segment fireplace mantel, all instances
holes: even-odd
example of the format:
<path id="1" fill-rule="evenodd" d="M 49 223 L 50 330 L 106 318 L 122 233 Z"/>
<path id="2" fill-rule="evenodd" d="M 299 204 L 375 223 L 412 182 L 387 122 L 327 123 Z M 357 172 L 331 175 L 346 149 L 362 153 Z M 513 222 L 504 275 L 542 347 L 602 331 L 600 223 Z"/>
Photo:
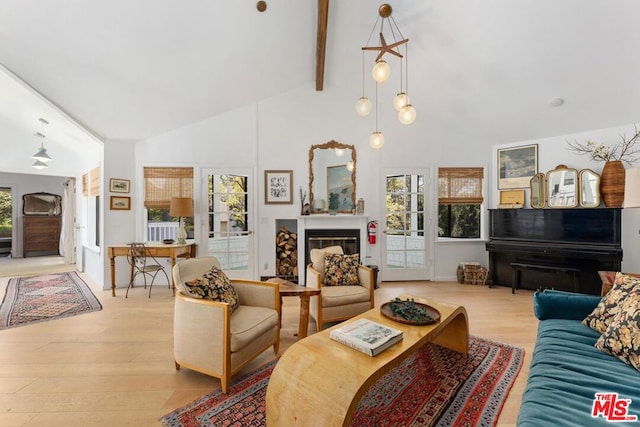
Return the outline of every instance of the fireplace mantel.
<path id="1" fill-rule="evenodd" d="M 302 216 L 297 216 L 298 228 L 298 274 L 301 279 L 305 277 L 306 269 L 305 263 L 306 243 L 304 236 L 306 235 L 306 230 L 339 229 L 356 229 L 360 230 L 360 258 L 361 262 L 365 261 L 367 249 L 367 224 L 369 220 L 367 216 L 347 214 L 338 214 L 334 215 L 322 214 L 312 214 L 314 215 Z"/>

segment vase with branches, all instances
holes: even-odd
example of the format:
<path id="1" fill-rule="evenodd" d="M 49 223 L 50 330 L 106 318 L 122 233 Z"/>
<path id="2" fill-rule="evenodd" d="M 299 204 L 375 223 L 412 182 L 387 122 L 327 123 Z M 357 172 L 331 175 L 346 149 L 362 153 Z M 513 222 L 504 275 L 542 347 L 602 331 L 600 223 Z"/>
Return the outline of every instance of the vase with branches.
<path id="1" fill-rule="evenodd" d="M 603 161 L 605 164 L 602 170 L 600 182 L 600 190 L 604 203 L 606 207 L 622 207 L 624 199 L 625 175 L 624 163 L 631 165 L 640 158 L 640 147 L 638 143 L 640 139 L 640 132 L 634 124 L 634 133 L 632 137 L 627 139 L 625 135 L 620 135 L 620 141 L 612 147 L 589 140 L 585 143 L 581 143 L 577 141 L 572 142 L 568 142 L 568 149 L 580 155 L 589 155 L 593 161 Z"/>
<path id="2" fill-rule="evenodd" d="M 613 161 L 621 161 L 627 165 L 631 165 L 640 159 L 640 132 L 634 124 L 634 133 L 631 138 L 627 138 L 626 135 L 620 135 L 620 141 L 616 144 L 612 146 L 602 144 L 589 140 L 584 143 L 575 140 L 572 142 L 567 142 L 569 150 L 580 155 L 589 155 L 593 161 L 602 161 L 606 162 Z"/>

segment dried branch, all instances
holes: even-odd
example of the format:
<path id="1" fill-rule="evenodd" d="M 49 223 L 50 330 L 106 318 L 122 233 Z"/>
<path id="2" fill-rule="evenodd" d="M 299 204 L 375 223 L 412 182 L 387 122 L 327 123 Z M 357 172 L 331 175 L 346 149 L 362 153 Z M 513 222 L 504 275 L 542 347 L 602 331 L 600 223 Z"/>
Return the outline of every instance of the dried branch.
<path id="1" fill-rule="evenodd" d="M 637 144 L 640 140 L 640 131 L 634 124 L 634 135 L 628 140 L 624 134 L 620 135 L 621 141 L 612 147 L 594 142 L 589 140 L 585 144 L 575 140 L 572 142 L 567 142 L 568 146 L 568 150 L 572 151 L 580 155 L 589 155 L 593 161 L 609 161 L 618 160 L 622 161 L 628 165 L 631 165 L 640 159 L 640 145 Z"/>

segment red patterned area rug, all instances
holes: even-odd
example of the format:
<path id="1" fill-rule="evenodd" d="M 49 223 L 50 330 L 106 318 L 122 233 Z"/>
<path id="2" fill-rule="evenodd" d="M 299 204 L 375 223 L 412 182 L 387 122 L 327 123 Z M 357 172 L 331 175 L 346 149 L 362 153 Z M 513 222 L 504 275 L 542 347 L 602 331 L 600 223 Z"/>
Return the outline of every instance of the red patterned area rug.
<path id="1" fill-rule="evenodd" d="M 0 329 L 6 329 L 38 322 L 62 318 L 100 310 L 103 309 L 99 301 L 87 285 L 76 272 L 68 272 L 23 278 L 10 278 L 3 301 L 0 307 Z"/>
<path id="2" fill-rule="evenodd" d="M 427 345 L 379 379 L 363 397 L 356 411 L 352 426 L 494 426 L 509 392 L 521 368 L 524 355 L 523 349 L 471 336 L 469 343 L 469 354 L 465 355 L 431 344 Z M 275 360 L 234 381 L 227 396 L 218 390 L 166 415 L 161 418 L 162 425 L 168 427 L 228 426 L 265 426 L 265 399 L 268 380 L 277 360 Z"/>

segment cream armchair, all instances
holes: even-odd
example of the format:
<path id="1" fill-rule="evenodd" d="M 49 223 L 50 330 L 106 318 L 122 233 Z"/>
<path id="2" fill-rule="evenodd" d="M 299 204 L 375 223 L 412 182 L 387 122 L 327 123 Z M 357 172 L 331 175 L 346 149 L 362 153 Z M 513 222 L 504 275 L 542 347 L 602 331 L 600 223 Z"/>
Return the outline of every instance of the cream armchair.
<path id="1" fill-rule="evenodd" d="M 192 298 L 180 292 L 176 293 L 174 319 L 174 354 L 176 371 L 182 366 L 220 379 L 223 394 L 227 392 L 231 377 L 251 361 L 272 345 L 277 355 L 279 347 L 279 318 L 280 302 L 278 285 L 273 283 L 230 279 L 238 294 L 239 306 L 232 314 L 228 303 Z M 215 257 L 190 258 L 173 267 L 174 283 L 179 284 L 200 277 L 214 265 L 221 266 Z"/>
<path id="2" fill-rule="evenodd" d="M 374 282 L 372 269 L 362 265 L 358 266 L 359 285 L 343 286 L 323 286 L 324 274 L 324 252 L 337 253 L 342 253 L 342 248 L 337 246 L 318 249 L 312 249 L 310 254 L 312 263 L 307 266 L 306 275 L 306 286 L 322 290 L 319 298 L 311 298 L 310 305 L 310 313 L 316 323 L 319 332 L 325 323 L 345 320 L 364 312 L 374 307 Z"/>

